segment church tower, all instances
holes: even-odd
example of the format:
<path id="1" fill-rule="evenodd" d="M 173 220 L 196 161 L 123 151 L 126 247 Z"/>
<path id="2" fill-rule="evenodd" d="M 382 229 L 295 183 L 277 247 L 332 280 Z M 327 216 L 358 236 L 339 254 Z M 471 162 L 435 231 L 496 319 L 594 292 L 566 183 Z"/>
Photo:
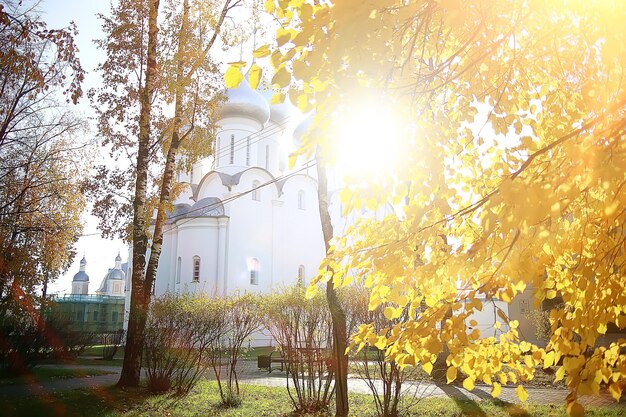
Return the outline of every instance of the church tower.
<path id="1" fill-rule="evenodd" d="M 79 271 L 74 275 L 72 283 L 72 294 L 81 295 L 88 294 L 89 278 L 85 271 L 86 267 L 86 260 L 84 255 L 80 262 L 80 267 Z"/>

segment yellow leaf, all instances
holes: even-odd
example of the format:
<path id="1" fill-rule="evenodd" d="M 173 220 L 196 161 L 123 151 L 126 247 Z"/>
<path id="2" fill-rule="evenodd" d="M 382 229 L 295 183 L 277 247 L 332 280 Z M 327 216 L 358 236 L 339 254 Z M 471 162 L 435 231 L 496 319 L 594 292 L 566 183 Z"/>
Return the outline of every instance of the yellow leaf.
<path id="1" fill-rule="evenodd" d="M 230 66 L 226 72 L 224 77 L 225 81 L 226 88 L 237 88 L 243 79 L 244 77 L 239 66 Z"/>
<path id="2" fill-rule="evenodd" d="M 454 381 L 457 377 L 457 368 L 453 366 L 450 366 L 447 370 L 446 374 L 447 382 L 448 384 Z"/>
<path id="3" fill-rule="evenodd" d="M 543 369 L 548 368 L 554 364 L 555 352 L 553 351 L 549 351 L 545 356 L 543 360 Z"/>
<path id="4" fill-rule="evenodd" d="M 255 90 L 258 86 L 262 74 L 262 70 L 257 64 L 253 64 L 250 69 L 249 72 L 249 81 L 250 87 Z"/>
<path id="5" fill-rule="evenodd" d="M 317 289 L 318 289 L 317 285 L 311 285 L 307 287 L 306 294 L 306 298 L 310 299 L 314 298 L 317 293 Z"/>
<path id="6" fill-rule="evenodd" d="M 229 62 L 228 65 L 232 67 L 242 68 L 243 67 L 246 65 L 246 61 L 237 61 L 233 62 Z"/>
<path id="7" fill-rule="evenodd" d="M 522 402 L 526 402 L 528 398 L 528 394 L 524 387 L 522 385 L 518 385 L 518 386 L 516 389 L 516 393 L 518 397 Z"/>
<path id="8" fill-rule="evenodd" d="M 581 404 L 575 401 L 572 401 L 567 404 L 567 414 L 573 417 L 583 417 L 584 415 L 584 409 Z"/>
<path id="9" fill-rule="evenodd" d="M 256 58 L 262 58 L 270 55 L 270 51 L 269 46 L 267 44 L 260 47 L 253 51 L 253 56 Z"/>
<path id="10" fill-rule="evenodd" d="M 285 98 L 285 94 L 278 92 L 280 93 L 274 93 L 272 96 L 271 100 L 271 104 L 280 104 L 284 102 Z"/>
<path id="11" fill-rule="evenodd" d="M 422 364 L 422 367 L 425 372 L 430 375 L 433 369 L 433 364 L 429 362 L 426 362 Z"/>
<path id="12" fill-rule="evenodd" d="M 466 390 L 471 391 L 473 390 L 475 386 L 475 382 L 474 381 L 471 377 L 467 377 L 463 382 L 463 386 Z"/>
<path id="13" fill-rule="evenodd" d="M 267 13 L 272 14 L 275 10 L 275 5 L 274 0 L 266 0 L 265 3 L 265 9 Z"/>
<path id="14" fill-rule="evenodd" d="M 556 372 L 555 375 L 555 382 L 559 381 L 563 379 L 565 375 L 565 368 L 562 366 L 560 366 Z"/>
<path id="15" fill-rule="evenodd" d="M 501 393 L 501 384 L 497 383 L 499 382 L 495 382 L 494 381 L 493 386 L 491 393 L 492 397 L 497 398 Z"/>
<path id="16" fill-rule="evenodd" d="M 619 401 L 622 395 L 622 389 L 619 383 L 613 382 L 615 383 L 611 383 L 609 387 L 609 391 L 614 399 L 617 401 Z"/>
<path id="17" fill-rule="evenodd" d="M 271 84 L 281 88 L 285 87 L 289 84 L 291 77 L 288 71 L 283 67 L 275 73 L 274 78 L 273 76 Z"/>
<path id="18" fill-rule="evenodd" d="M 282 28 L 278 28 L 276 34 L 276 40 L 277 44 L 279 47 L 283 45 L 291 39 L 291 32 L 288 31 Z"/>

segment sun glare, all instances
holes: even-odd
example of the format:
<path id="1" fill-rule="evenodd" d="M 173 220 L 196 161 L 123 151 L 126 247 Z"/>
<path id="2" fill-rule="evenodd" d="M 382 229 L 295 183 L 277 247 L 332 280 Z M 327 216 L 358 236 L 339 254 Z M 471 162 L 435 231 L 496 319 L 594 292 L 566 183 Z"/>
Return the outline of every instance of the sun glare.
<path id="1" fill-rule="evenodd" d="M 397 161 L 402 137 L 401 121 L 391 104 L 382 101 L 377 102 L 362 102 L 340 112 L 336 112 L 336 127 L 335 152 L 337 168 L 348 175 L 368 174 L 372 175 L 383 174 L 391 169 Z"/>

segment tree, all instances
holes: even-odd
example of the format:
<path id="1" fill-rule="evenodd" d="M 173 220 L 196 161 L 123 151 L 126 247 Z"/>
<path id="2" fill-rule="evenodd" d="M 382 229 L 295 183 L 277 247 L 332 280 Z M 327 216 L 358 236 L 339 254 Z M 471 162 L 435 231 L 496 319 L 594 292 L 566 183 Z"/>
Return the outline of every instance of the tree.
<path id="1" fill-rule="evenodd" d="M 507 365 L 525 380 L 533 377 L 535 367 L 557 365 L 556 379 L 564 379 L 570 391 L 566 404 L 569 414 L 582 414 L 577 396 L 596 393 L 604 386 L 619 400 L 626 369 L 623 340 L 600 346 L 597 339 L 612 325 L 626 329 L 626 293 L 624 289 L 625 238 L 624 177 L 626 91 L 623 78 L 626 33 L 618 20 L 626 11 L 622 2 L 510 1 L 388 1 L 373 3 L 350 1 L 330 3 L 269 1 L 265 8 L 282 22 L 273 48 L 263 47 L 256 52 L 270 55 L 275 69 L 273 84 L 285 90 L 303 109 L 316 107 L 314 129 L 299 154 L 335 147 L 336 114 L 369 96 L 388 98 L 407 121 L 401 150 L 390 175 L 355 175 L 341 196 L 344 205 L 354 209 L 393 201 L 402 212 L 378 222 L 364 221 L 349 230 L 350 239 L 336 239 L 323 266 L 333 270 L 318 281 L 333 280 L 335 287 L 360 279 L 371 289 L 370 308 L 389 303 L 384 312 L 390 319 L 423 307 L 423 313 L 392 328 L 391 337 L 376 332 L 373 326 L 362 326 L 355 338 L 358 347 L 384 338 L 387 356 L 400 364 L 418 364 L 430 371 L 438 353 L 447 348 L 448 382 L 465 373 L 464 386 L 471 390 L 478 379 L 492 385 L 494 397 L 515 375 L 504 372 Z M 533 293 L 537 307 L 543 300 L 562 299 L 550 312 L 551 336 L 545 349 L 526 342 L 496 301 L 510 302 L 527 288 Z M 485 307 L 508 326 L 494 326 L 494 336 L 481 339 L 469 316 Z M 527 395 L 521 384 L 516 391 L 523 400 Z"/>
<path id="2" fill-rule="evenodd" d="M 83 127 L 83 122 L 75 117 L 59 100 L 65 95 L 68 102 L 76 103 L 82 93 L 80 86 L 84 74 L 77 57 L 73 37 L 75 29 L 72 25 L 67 29 L 50 29 L 30 11 L 22 11 L 20 5 L 0 5 L 0 117 L 0 253 L 0 316 L 5 317 L 10 309 L 14 315 L 29 309 L 26 314 L 34 315 L 39 304 L 35 291 L 59 276 L 69 265 L 73 254 L 72 247 L 82 229 L 79 219 L 85 204 L 80 191 L 84 160 L 88 160 L 84 145 L 75 140 Z"/>
<path id="3" fill-rule="evenodd" d="M 68 268 L 73 255 L 72 247 L 82 230 L 80 216 L 84 208 L 84 200 L 80 191 L 84 174 L 84 162 L 88 160 L 86 146 L 76 139 L 84 124 L 69 111 L 68 102 L 76 103 L 82 93 L 80 87 L 83 75 L 73 40 L 76 28 L 50 29 L 30 10 L 23 11 L 21 4 L 0 4 L 0 316 L 2 355 L 2 366 L 15 373 L 23 372 L 48 352 L 58 352 L 71 344 L 68 332 L 52 320 L 44 321 L 41 312 L 45 306 L 46 286 Z M 58 102 L 65 96 L 68 103 Z"/>
<path id="4" fill-rule="evenodd" d="M 144 330 L 162 244 L 162 235 L 167 213 L 175 196 L 174 176 L 183 166 L 189 168 L 198 158 L 209 155 L 215 118 L 213 114 L 220 97 L 216 84 L 210 81 L 217 71 L 209 56 L 218 39 L 229 44 L 222 31 L 226 16 L 241 0 L 227 0 L 219 2 L 170 1 L 165 6 L 165 19 L 159 20 L 160 2 L 155 0 L 120 3 L 112 9 L 113 17 L 104 19 L 104 28 L 107 38 L 99 42 L 108 51 L 108 59 L 100 66 L 104 79 L 104 88 L 92 93 L 98 105 L 100 132 L 114 151 L 124 152 L 134 160 L 131 176 L 124 175 L 123 169 L 100 168 L 97 178 L 101 181 L 100 197 L 95 206 L 106 234 L 120 233 L 120 219 L 132 214 L 131 230 L 127 235 L 132 241 L 131 299 L 124 364 L 118 386 L 137 386 L 139 381 Z M 134 192 L 125 201 L 117 199 L 120 187 Z M 173 107 L 173 116 L 168 118 L 162 110 L 169 105 Z M 157 210 L 156 218 L 151 222 L 153 209 Z M 118 216 L 109 216 L 119 208 Z M 134 184 L 127 182 L 132 177 Z"/>

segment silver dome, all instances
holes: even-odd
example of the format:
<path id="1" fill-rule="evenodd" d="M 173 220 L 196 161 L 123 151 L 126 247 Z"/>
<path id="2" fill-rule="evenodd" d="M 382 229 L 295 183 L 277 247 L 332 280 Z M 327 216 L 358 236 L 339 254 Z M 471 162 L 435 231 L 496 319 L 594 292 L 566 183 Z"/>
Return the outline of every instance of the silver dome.
<path id="1" fill-rule="evenodd" d="M 245 78 L 241 83 L 237 89 L 227 89 L 226 95 L 227 99 L 219 111 L 219 118 L 222 119 L 230 117 L 242 117 L 254 120 L 263 125 L 270 119 L 270 110 L 269 106 L 263 97 L 256 91 L 252 90 Z"/>
<path id="2" fill-rule="evenodd" d="M 73 281 L 76 282 L 87 282 L 89 281 L 89 277 L 85 271 L 78 271 L 73 277 Z"/>

